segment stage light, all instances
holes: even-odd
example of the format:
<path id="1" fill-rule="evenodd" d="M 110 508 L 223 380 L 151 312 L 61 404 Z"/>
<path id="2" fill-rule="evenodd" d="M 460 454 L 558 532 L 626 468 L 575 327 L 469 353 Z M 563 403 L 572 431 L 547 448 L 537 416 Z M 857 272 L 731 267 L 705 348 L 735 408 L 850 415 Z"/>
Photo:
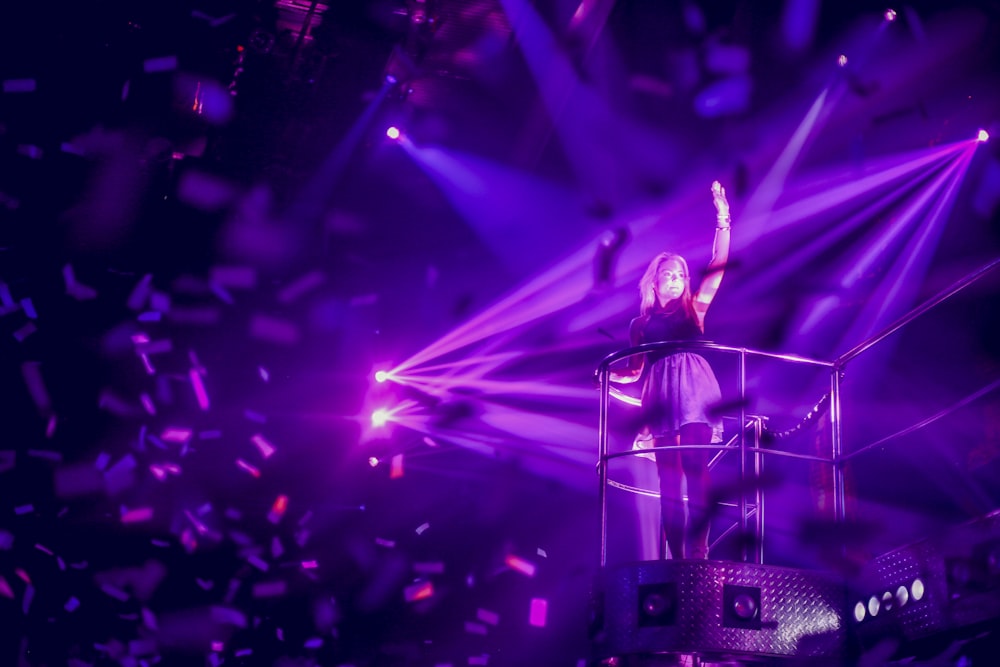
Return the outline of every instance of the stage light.
<path id="1" fill-rule="evenodd" d="M 375 373 L 374 377 L 377 383 L 384 383 L 389 377 L 389 372 L 384 370 L 380 370 Z"/>
<path id="2" fill-rule="evenodd" d="M 866 615 L 866 609 L 865 605 L 863 601 L 856 602 L 854 609 L 854 617 L 855 621 L 859 623 L 863 621 Z"/>
<path id="3" fill-rule="evenodd" d="M 884 17 L 887 22 L 893 22 L 897 18 L 897 14 L 895 10 L 890 8 L 885 10 Z"/>
<path id="4" fill-rule="evenodd" d="M 639 585 L 638 590 L 639 607 L 638 612 L 638 623 L 640 627 L 666 626 L 674 623 L 676 618 L 677 596 L 676 583 L 671 582 L 653 584 Z"/>
<path id="5" fill-rule="evenodd" d="M 723 627 L 729 627 L 755 629 L 761 629 L 761 591 L 759 587 L 724 584 L 723 590 Z"/>
<path id="6" fill-rule="evenodd" d="M 374 411 L 371 416 L 371 422 L 372 426 L 377 428 L 385 425 L 389 419 L 390 415 L 389 409 L 381 408 Z"/>
<path id="7" fill-rule="evenodd" d="M 899 607 L 902 607 L 906 605 L 909 599 L 909 592 L 905 586 L 899 586 L 896 591 L 895 598 L 896 602 Z"/>
<path id="8" fill-rule="evenodd" d="M 379 459 L 377 457 L 371 456 L 373 457 L 369 457 L 368 462 L 371 467 L 377 467 L 379 463 Z"/>
<path id="9" fill-rule="evenodd" d="M 842 54 L 838 57 L 837 62 L 838 66 L 843 67 L 845 67 L 848 61 L 847 56 L 843 54 Z"/>
<path id="10" fill-rule="evenodd" d="M 913 600 L 918 601 L 922 599 L 924 595 L 925 591 L 924 584 L 920 578 L 916 578 L 913 582 L 910 588 L 910 590 Z"/>
<path id="11" fill-rule="evenodd" d="M 977 141 L 984 142 L 988 141 L 990 135 L 989 135 L 988 131 L 984 129 L 979 129 L 977 136 Z"/>
<path id="12" fill-rule="evenodd" d="M 396 140 L 401 136 L 400 130 L 394 126 L 390 126 L 386 131 L 386 136 L 391 139 Z"/>
<path id="13" fill-rule="evenodd" d="M 875 617 L 879 613 L 880 607 L 880 602 L 878 596 L 872 596 L 868 602 L 868 611 L 871 617 Z"/>
<path id="14" fill-rule="evenodd" d="M 882 596 L 881 601 L 881 607 L 887 611 L 891 611 L 894 605 L 895 598 L 891 592 L 885 591 Z"/>

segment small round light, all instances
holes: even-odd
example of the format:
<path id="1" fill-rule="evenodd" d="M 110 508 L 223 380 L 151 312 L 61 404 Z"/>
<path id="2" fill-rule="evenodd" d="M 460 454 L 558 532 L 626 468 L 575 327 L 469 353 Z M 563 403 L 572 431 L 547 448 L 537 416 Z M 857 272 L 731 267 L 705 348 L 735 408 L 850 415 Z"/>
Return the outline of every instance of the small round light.
<path id="1" fill-rule="evenodd" d="M 893 608 L 895 599 L 892 593 L 888 591 L 885 591 L 882 596 L 881 601 L 881 605 L 884 610 L 889 611 Z"/>
<path id="2" fill-rule="evenodd" d="M 368 462 L 371 467 L 377 467 L 379 463 L 379 459 L 377 457 L 371 456 L 373 457 L 369 457 Z"/>
<path id="3" fill-rule="evenodd" d="M 374 377 L 377 383 L 381 383 L 385 382 L 389 376 L 388 372 L 384 370 L 380 370 L 375 373 Z"/>
<path id="4" fill-rule="evenodd" d="M 889 8 L 884 11 L 884 17 L 887 22 L 893 22 L 897 17 L 897 12 L 893 9 Z"/>
<path id="5" fill-rule="evenodd" d="M 895 598 L 896 602 L 899 607 L 905 606 L 909 600 L 909 592 L 905 586 L 899 586 L 896 591 Z"/>
<path id="6" fill-rule="evenodd" d="M 672 601 L 666 596 L 657 592 L 651 592 L 643 598 L 642 608 L 644 613 L 651 617 L 659 617 L 669 612 L 672 606 Z"/>
<path id="7" fill-rule="evenodd" d="M 854 609 L 854 615 L 855 621 L 859 623 L 863 621 L 866 615 L 866 609 L 865 605 L 863 601 L 856 602 Z"/>
<path id="8" fill-rule="evenodd" d="M 925 593 L 925 589 L 924 584 L 920 578 L 916 578 L 913 582 L 910 588 L 911 596 L 914 601 L 918 601 L 922 599 Z"/>
<path id="9" fill-rule="evenodd" d="M 981 142 L 985 142 L 989 140 L 990 136 L 987 130 L 983 129 L 980 129 L 977 134 L 977 141 Z"/>
<path id="10" fill-rule="evenodd" d="M 738 594 L 733 600 L 733 611 L 739 619 L 748 620 L 756 617 L 758 610 L 758 606 L 754 598 L 747 594 Z"/>
<path id="11" fill-rule="evenodd" d="M 843 67 L 845 67 L 848 61 L 848 59 L 846 55 L 842 54 L 838 57 L 837 62 L 838 66 Z"/>
<path id="12" fill-rule="evenodd" d="M 391 139 L 395 140 L 399 139 L 401 134 L 399 129 L 394 126 L 390 126 L 386 131 L 386 136 Z"/>
<path id="13" fill-rule="evenodd" d="M 868 602 L 868 611 L 871 616 L 874 617 L 879 613 L 880 607 L 880 602 L 878 597 L 872 596 Z"/>

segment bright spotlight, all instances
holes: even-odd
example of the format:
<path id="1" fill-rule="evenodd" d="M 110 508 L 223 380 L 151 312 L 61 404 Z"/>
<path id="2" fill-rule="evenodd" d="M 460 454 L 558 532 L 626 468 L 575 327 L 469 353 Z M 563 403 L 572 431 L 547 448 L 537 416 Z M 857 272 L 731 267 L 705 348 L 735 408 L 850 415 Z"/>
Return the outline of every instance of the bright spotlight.
<path id="1" fill-rule="evenodd" d="M 866 607 L 864 601 L 860 601 L 855 604 L 854 610 L 854 617 L 856 622 L 860 623 L 865 619 L 866 613 Z"/>
<path id="2" fill-rule="evenodd" d="M 374 411 L 371 416 L 371 422 L 372 426 L 377 428 L 385 425 L 389 419 L 390 415 L 389 409 L 381 408 Z"/>
<path id="3" fill-rule="evenodd" d="M 913 582 L 910 588 L 913 600 L 918 601 L 922 599 L 924 595 L 925 589 L 924 585 L 921 579 L 917 577 Z"/>
<path id="4" fill-rule="evenodd" d="M 398 140 L 401 134 L 399 129 L 394 126 L 390 126 L 386 131 L 386 136 L 394 140 Z"/>
<path id="5" fill-rule="evenodd" d="M 377 457 L 371 456 L 373 457 L 369 457 L 368 462 L 371 467 L 377 467 L 379 463 L 379 459 Z"/>
<path id="6" fill-rule="evenodd" d="M 885 10 L 884 17 L 887 22 L 893 22 L 897 18 L 897 14 L 895 10 L 890 8 Z"/>
<path id="7" fill-rule="evenodd" d="M 375 373 L 374 377 L 377 383 L 384 383 L 389 377 L 389 372 L 384 370 L 380 370 Z"/>
<path id="8" fill-rule="evenodd" d="M 843 54 L 842 54 L 838 57 L 837 62 L 838 66 L 843 67 L 845 67 L 848 61 L 847 56 Z"/>
<path id="9" fill-rule="evenodd" d="M 979 129 L 977 136 L 977 140 L 980 142 L 984 142 L 988 141 L 990 134 L 984 129 Z"/>
<path id="10" fill-rule="evenodd" d="M 876 596 L 872 596 L 868 602 L 868 610 L 870 617 L 876 617 L 880 610 L 880 599 Z"/>

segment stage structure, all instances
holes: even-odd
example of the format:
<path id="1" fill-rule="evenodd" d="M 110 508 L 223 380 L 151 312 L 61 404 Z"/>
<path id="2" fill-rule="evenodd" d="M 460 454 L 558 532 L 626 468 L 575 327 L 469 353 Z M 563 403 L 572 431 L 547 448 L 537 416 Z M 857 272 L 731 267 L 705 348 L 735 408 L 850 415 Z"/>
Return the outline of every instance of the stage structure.
<path id="1" fill-rule="evenodd" d="M 999 267 L 998 258 L 925 302 L 870 339 L 831 362 L 701 341 L 649 343 L 612 353 L 603 359 L 595 371 L 601 387 L 599 430 L 600 569 L 594 587 L 590 629 L 595 665 L 672 666 L 685 655 L 690 664 L 779 664 L 795 661 L 834 665 L 852 664 L 867 650 L 890 641 L 892 659 L 912 656 L 944 634 L 987 632 L 1000 623 L 1000 510 L 951 529 L 948 533 L 888 552 L 866 563 L 859 575 L 848 578 L 829 572 L 765 564 L 765 461 L 774 457 L 802 460 L 826 472 L 817 476 L 828 488 L 819 489 L 835 525 L 845 520 L 845 463 L 885 445 L 889 437 L 844 454 L 840 388 L 847 364 Z M 610 382 L 611 368 L 632 356 L 652 352 L 686 351 L 734 357 L 736 399 L 730 402 L 736 414 L 725 415 L 736 431 L 725 443 L 679 446 L 716 451 L 711 466 L 735 457 L 739 480 L 734 524 L 713 542 L 713 550 L 732 533 L 738 535 L 738 560 L 661 560 L 608 563 L 609 487 L 637 495 L 658 496 L 657 492 L 613 479 L 608 466 L 615 460 L 651 452 L 656 449 L 609 452 L 611 399 L 638 405 L 638 400 L 619 391 Z M 781 440 L 766 437 L 767 416 L 747 413 L 748 363 L 759 360 L 817 368 L 829 375 L 829 388 L 814 410 L 824 409 L 822 442 L 829 450 L 812 455 L 781 450 Z M 898 433 L 910 433 L 933 421 L 927 418 Z"/>

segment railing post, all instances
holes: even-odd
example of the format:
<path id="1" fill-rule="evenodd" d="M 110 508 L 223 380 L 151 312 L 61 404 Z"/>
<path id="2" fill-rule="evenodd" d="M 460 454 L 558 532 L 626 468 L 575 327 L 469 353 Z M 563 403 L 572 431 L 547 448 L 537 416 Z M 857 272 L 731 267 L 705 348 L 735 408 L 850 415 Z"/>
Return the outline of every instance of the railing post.
<path id="1" fill-rule="evenodd" d="M 755 554 L 754 563 L 763 564 L 764 516 L 764 496 L 761 481 L 763 462 L 763 455 L 760 450 L 762 441 L 763 421 L 762 416 L 755 416 L 754 421 L 754 450 L 755 500 Z"/>
<path id="2" fill-rule="evenodd" d="M 749 524 L 746 483 L 747 476 L 746 417 L 745 389 L 746 377 L 746 350 L 741 348 L 738 357 L 738 370 L 737 387 L 740 410 L 739 426 L 740 458 L 740 485 L 739 504 L 741 532 L 741 555 L 743 562 L 748 562 L 749 557 L 745 538 L 748 534 Z"/>
<path id="3" fill-rule="evenodd" d="M 841 365 L 835 363 L 831 376 L 830 401 L 831 457 L 833 468 L 833 487 L 834 515 L 835 521 L 844 521 L 846 517 L 845 476 L 841 459 L 842 451 L 841 400 L 841 389 L 840 385 Z"/>
<path id="4" fill-rule="evenodd" d="M 599 443 L 599 458 L 597 463 L 599 478 L 600 532 L 600 567 L 604 568 L 607 563 L 607 535 L 608 527 L 607 504 L 607 492 L 608 472 L 607 468 L 608 438 L 608 419 L 610 384 L 610 373 L 607 365 L 602 365 L 599 370 L 600 376 Z"/>

